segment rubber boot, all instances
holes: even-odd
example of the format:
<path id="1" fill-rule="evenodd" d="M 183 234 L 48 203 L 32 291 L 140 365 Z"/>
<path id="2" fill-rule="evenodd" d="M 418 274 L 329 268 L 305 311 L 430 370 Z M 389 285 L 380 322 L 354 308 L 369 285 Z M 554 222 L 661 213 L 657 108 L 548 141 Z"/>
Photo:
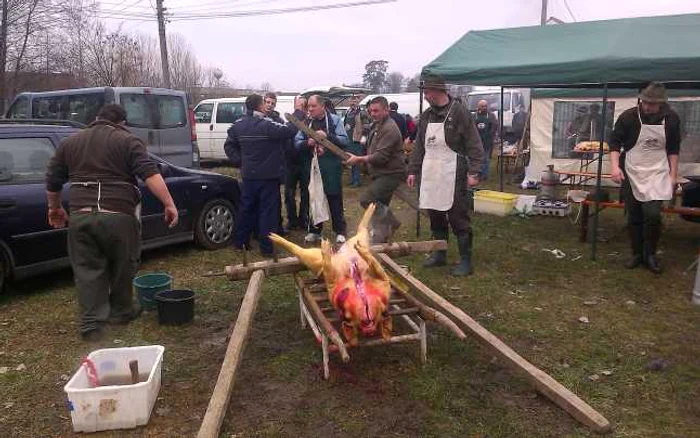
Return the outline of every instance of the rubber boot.
<path id="1" fill-rule="evenodd" d="M 428 268 L 432 267 L 443 266 L 447 264 L 447 250 L 439 250 L 433 252 L 423 264 L 423 266 Z M 436 240 L 447 240 L 447 231 L 433 231 L 433 238 Z"/>
<path id="2" fill-rule="evenodd" d="M 455 268 L 451 270 L 450 275 L 455 276 L 470 276 L 473 272 L 471 260 L 472 252 L 472 234 L 469 233 L 458 237 L 458 245 L 460 256 L 460 262 Z"/>
<path id="3" fill-rule="evenodd" d="M 662 269 L 656 257 L 656 251 L 661 232 L 661 224 L 655 225 L 646 225 L 644 228 L 644 260 L 647 268 L 652 272 L 656 274 L 661 274 Z"/>
<path id="4" fill-rule="evenodd" d="M 633 225 L 629 224 L 627 225 L 632 251 L 632 258 L 624 265 L 628 269 L 633 269 L 643 264 L 643 254 L 644 242 L 643 225 Z"/>

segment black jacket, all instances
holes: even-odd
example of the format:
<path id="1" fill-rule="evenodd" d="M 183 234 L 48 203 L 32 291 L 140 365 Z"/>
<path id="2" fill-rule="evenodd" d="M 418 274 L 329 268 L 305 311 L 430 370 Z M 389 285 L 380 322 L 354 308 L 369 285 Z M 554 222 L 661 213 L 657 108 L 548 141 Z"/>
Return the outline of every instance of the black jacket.
<path id="1" fill-rule="evenodd" d="M 408 133 L 406 120 L 404 116 L 396 111 L 390 111 L 390 116 L 394 121 L 399 129 L 401 133 L 402 138 L 405 139 L 408 137 Z"/>
<path id="2" fill-rule="evenodd" d="M 282 179 L 285 174 L 285 153 L 298 130 L 292 123 L 283 124 L 256 112 L 252 114 L 247 114 L 232 125 L 228 131 L 228 137 L 223 148 L 235 168 L 240 166 L 242 178 L 259 180 L 266 179 Z M 303 112 L 295 111 L 294 115 L 300 119 L 304 118 Z"/>

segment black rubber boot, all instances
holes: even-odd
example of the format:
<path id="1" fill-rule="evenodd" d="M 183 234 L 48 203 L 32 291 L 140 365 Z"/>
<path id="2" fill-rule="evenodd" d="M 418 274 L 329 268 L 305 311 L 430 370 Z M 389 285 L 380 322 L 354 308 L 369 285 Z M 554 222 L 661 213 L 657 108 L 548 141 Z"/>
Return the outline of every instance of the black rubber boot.
<path id="1" fill-rule="evenodd" d="M 428 268 L 432 267 L 443 266 L 447 264 L 447 250 L 439 250 L 432 253 L 429 258 L 425 260 L 423 266 Z M 447 232 L 441 232 L 433 231 L 433 238 L 436 240 L 447 240 Z"/>
<path id="2" fill-rule="evenodd" d="M 451 270 L 450 275 L 455 276 L 468 276 L 473 273 L 472 262 L 472 236 L 470 232 L 469 234 L 458 237 L 458 246 L 460 254 L 460 262 L 455 268 Z"/>
<path id="3" fill-rule="evenodd" d="M 643 264 L 644 259 L 643 255 L 644 243 L 643 225 L 627 225 L 632 251 L 632 258 L 624 265 L 628 269 L 633 269 Z"/>
<path id="4" fill-rule="evenodd" d="M 656 257 L 656 251 L 661 232 L 661 224 L 656 225 L 646 225 L 644 228 L 644 261 L 647 268 L 652 272 L 656 274 L 661 274 L 662 269 Z"/>

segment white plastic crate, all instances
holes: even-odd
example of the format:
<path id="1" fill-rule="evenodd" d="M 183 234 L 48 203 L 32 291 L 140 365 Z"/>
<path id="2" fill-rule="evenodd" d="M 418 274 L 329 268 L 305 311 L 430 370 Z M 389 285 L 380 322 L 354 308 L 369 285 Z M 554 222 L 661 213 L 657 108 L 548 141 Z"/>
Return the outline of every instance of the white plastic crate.
<path id="1" fill-rule="evenodd" d="M 122 380 L 129 383 L 131 376 L 128 362 L 138 360 L 140 376 L 147 374 L 146 380 L 136 384 L 91 387 L 85 366 L 81 366 L 65 386 L 74 432 L 92 432 L 106 430 L 134 428 L 148 423 L 151 412 L 161 387 L 161 373 L 164 347 L 158 345 L 134 347 L 102 349 L 91 352 L 87 357 L 94 363 L 99 381 Z"/>

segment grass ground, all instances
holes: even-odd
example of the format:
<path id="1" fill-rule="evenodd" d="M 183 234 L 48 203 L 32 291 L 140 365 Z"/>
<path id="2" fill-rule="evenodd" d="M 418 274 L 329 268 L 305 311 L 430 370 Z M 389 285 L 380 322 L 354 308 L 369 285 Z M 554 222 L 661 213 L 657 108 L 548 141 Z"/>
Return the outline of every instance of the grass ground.
<path id="1" fill-rule="evenodd" d="M 448 276 L 449 268 L 422 269 L 422 254 L 402 259 L 419 279 L 463 309 L 526 358 L 576 393 L 614 423 L 616 437 L 700 437 L 700 308 L 689 303 L 695 271 L 683 272 L 697 256 L 698 226 L 668 216 L 661 246 L 665 273 L 658 277 L 644 270 L 627 271 L 621 267 L 628 252 L 621 211 L 605 211 L 597 261 L 590 261 L 588 245 L 579 243 L 577 229 L 567 218 L 474 216 L 476 273 L 462 280 Z M 349 365 L 332 358 L 330 381 L 322 380 L 320 351 L 311 333 L 299 329 L 298 309 L 291 276 L 267 279 L 223 428 L 222 437 L 289 436 L 584 437 L 592 433 L 546 399 L 474 341 L 461 342 L 437 327 L 429 326 L 428 365 L 421 366 L 416 345 L 354 351 Z M 155 314 L 146 314 L 129 326 L 110 328 L 103 342 L 88 345 L 77 338 L 75 320 L 77 304 L 69 270 L 16 284 L 8 294 L 0 298 L 0 369 L 9 368 L 0 375 L 0 436 L 25 437 L 72 436 L 71 424 L 63 390 L 66 378 L 74 373 L 81 357 L 96 348 L 156 344 L 165 346 L 163 386 L 148 426 L 131 431 L 107 432 L 96 436 L 175 437 L 196 435 L 223 360 L 230 324 L 234 321 L 247 284 L 200 276 L 242 261 L 231 248 L 208 253 L 188 244 L 145 253 L 141 271 L 167 271 L 175 277 L 175 285 L 197 291 L 196 318 L 184 327 L 159 327 Z M 397 239 L 415 240 L 415 215 L 397 201 L 395 206 L 404 223 Z M 351 228 L 359 218 L 358 189 L 347 189 L 346 210 Z M 559 260 L 543 249 L 559 249 L 567 255 Z M 452 238 L 448 257 L 456 262 L 457 250 Z M 429 238 L 424 222 L 421 239 Z M 578 321 L 584 315 L 590 323 Z"/>

